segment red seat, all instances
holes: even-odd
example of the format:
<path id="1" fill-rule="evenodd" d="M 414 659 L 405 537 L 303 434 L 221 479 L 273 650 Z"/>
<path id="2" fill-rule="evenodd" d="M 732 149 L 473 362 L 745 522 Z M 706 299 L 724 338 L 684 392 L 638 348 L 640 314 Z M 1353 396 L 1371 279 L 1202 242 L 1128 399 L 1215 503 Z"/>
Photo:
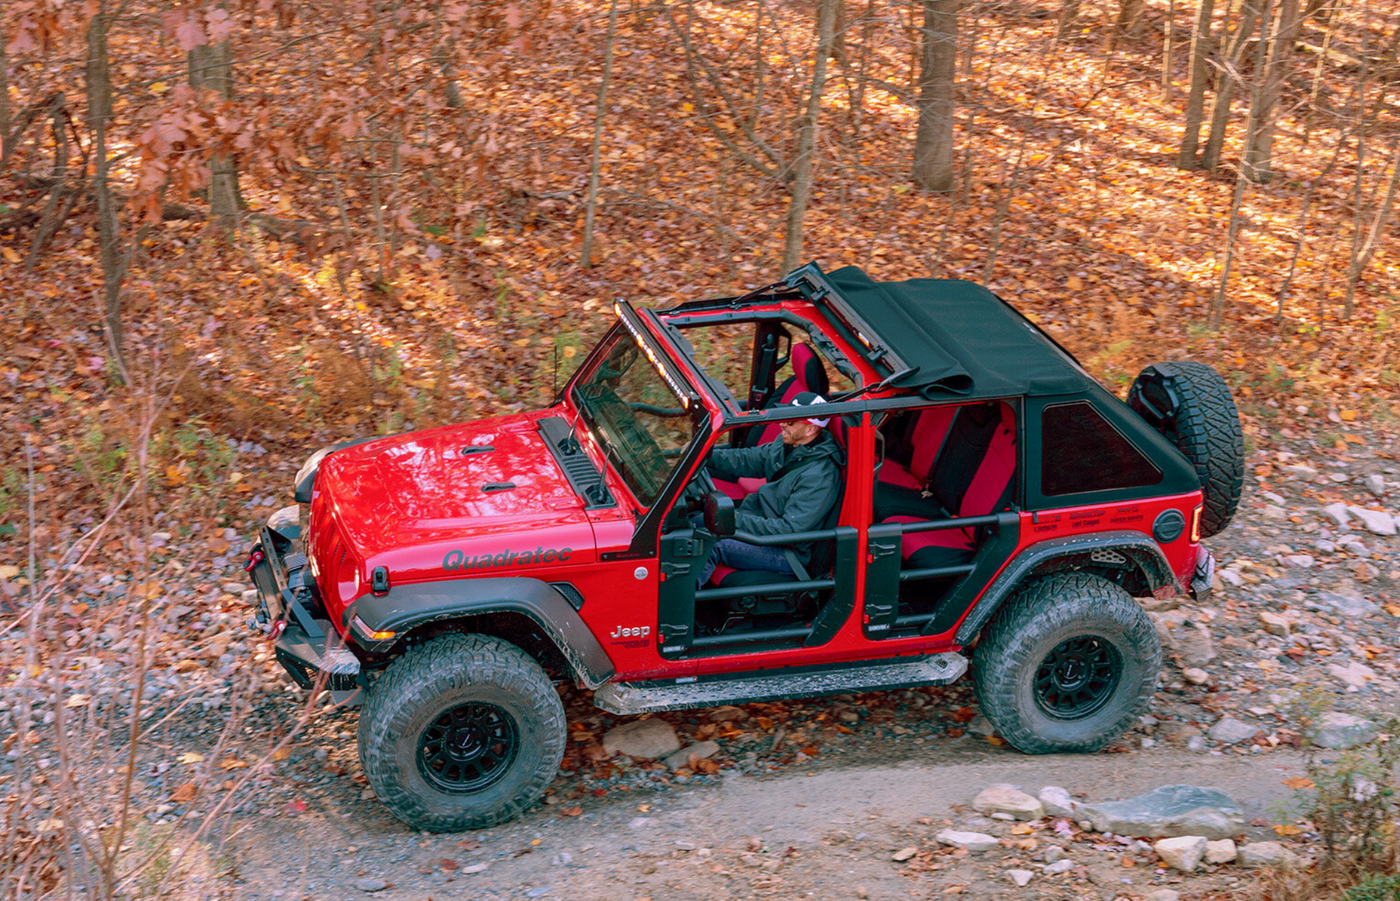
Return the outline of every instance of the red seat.
<path id="1" fill-rule="evenodd" d="M 879 481 L 916 490 L 921 489 L 928 480 L 930 472 L 951 426 L 958 408 L 951 405 L 926 409 L 919 414 L 911 438 L 913 450 L 909 467 L 892 460 L 886 460 L 880 470 Z"/>
<path id="2" fill-rule="evenodd" d="M 809 391 L 825 397 L 829 389 L 829 379 L 821 359 L 809 344 L 801 343 L 792 348 L 790 361 L 794 374 L 781 383 L 775 393 L 775 400 L 770 401 L 767 410 L 777 405 L 789 404 L 797 394 Z M 714 479 L 716 488 L 734 500 L 739 501 L 766 483 L 765 479 L 742 479 L 736 482 Z M 746 446 L 758 446 L 780 439 L 781 427 L 780 423 L 770 423 L 762 428 L 751 431 Z M 839 422 L 831 428 L 833 435 L 844 448 L 844 430 L 838 432 Z"/>

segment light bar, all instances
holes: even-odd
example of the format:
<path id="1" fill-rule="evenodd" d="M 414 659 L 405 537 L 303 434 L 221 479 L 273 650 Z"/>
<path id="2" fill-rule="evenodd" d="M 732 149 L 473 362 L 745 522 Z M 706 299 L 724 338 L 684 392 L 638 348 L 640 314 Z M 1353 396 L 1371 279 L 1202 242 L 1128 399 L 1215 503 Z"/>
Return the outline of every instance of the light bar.
<path id="1" fill-rule="evenodd" d="M 690 402 L 688 394 L 671 376 L 640 333 L 622 313 L 622 305 L 618 302 L 614 302 L 614 308 L 615 314 L 627 329 L 638 346 L 651 362 L 656 371 L 681 401 L 684 408 L 688 409 Z"/>

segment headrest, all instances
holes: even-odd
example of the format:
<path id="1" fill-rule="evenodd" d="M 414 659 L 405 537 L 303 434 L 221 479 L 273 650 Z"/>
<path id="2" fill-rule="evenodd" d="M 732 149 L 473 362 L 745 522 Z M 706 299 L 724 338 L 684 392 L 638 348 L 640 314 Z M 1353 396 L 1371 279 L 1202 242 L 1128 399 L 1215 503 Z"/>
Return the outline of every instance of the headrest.
<path id="1" fill-rule="evenodd" d="M 819 356 L 809 343 L 799 343 L 792 348 L 790 362 L 797 382 L 803 389 L 824 396 L 829 390 L 829 382 L 827 373 Z"/>

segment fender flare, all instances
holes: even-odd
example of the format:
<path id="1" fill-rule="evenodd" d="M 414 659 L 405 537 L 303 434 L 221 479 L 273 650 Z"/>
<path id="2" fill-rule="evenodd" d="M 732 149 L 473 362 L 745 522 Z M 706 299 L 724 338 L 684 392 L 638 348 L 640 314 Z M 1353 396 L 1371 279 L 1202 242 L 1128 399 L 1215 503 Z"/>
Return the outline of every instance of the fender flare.
<path id="1" fill-rule="evenodd" d="M 396 586 L 382 596 L 366 594 L 347 607 L 341 623 L 348 632 L 356 616 L 374 631 L 390 631 L 401 634 L 428 623 L 490 613 L 519 613 L 534 622 L 561 653 L 576 680 L 593 690 L 613 677 L 616 668 L 604 648 L 569 601 L 554 587 L 538 579 L 518 578 L 484 578 L 414 583 Z M 389 650 L 398 639 L 376 643 L 356 630 L 356 638 L 368 651 L 381 652 Z"/>
<path id="2" fill-rule="evenodd" d="M 1012 559 L 973 606 L 957 630 L 955 640 L 962 646 L 970 644 L 990 620 L 1005 599 L 1041 565 L 1056 558 L 1100 550 L 1113 550 L 1129 558 L 1146 577 L 1153 590 L 1169 587 L 1178 593 L 1183 589 L 1157 543 L 1146 534 L 1131 529 L 1049 539 L 1031 546 Z"/>

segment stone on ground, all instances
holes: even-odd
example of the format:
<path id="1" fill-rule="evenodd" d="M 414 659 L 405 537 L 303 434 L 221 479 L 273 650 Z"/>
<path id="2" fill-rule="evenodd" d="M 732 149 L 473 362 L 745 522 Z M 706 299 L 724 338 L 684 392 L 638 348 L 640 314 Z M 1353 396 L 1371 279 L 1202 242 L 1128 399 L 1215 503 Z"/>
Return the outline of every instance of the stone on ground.
<path id="1" fill-rule="evenodd" d="M 1205 862 L 1214 865 L 1230 863 L 1236 859 L 1238 852 L 1235 842 L 1229 838 L 1207 842 L 1205 854 Z"/>
<path id="2" fill-rule="evenodd" d="M 1343 616 L 1352 617 L 1368 616 L 1377 612 L 1380 608 L 1376 604 L 1358 595 L 1324 591 L 1318 594 L 1318 599 Z"/>
<path id="3" fill-rule="evenodd" d="M 935 840 L 941 844 L 956 847 L 964 848 L 972 852 L 980 853 L 990 851 L 999 846 L 999 841 L 993 836 L 981 833 L 946 829 L 935 835 Z"/>
<path id="4" fill-rule="evenodd" d="M 1248 843 L 1239 848 L 1237 860 L 1240 865 L 1247 868 L 1268 867 L 1292 867 L 1300 861 L 1296 855 L 1278 843 L 1265 841 Z"/>
<path id="5" fill-rule="evenodd" d="M 1006 875 L 1013 883 L 1019 887 L 1025 887 L 1033 877 L 1034 872 L 1022 869 L 1011 869 L 1006 871 Z"/>
<path id="6" fill-rule="evenodd" d="M 899 850 L 892 855 L 891 859 L 896 862 L 903 862 L 911 859 L 917 855 L 918 851 L 917 847 L 910 846 Z"/>
<path id="7" fill-rule="evenodd" d="M 1385 511 L 1377 511 L 1353 505 L 1347 508 L 1349 513 L 1361 521 L 1372 534 L 1391 536 L 1398 534 L 1395 517 Z"/>
<path id="8" fill-rule="evenodd" d="M 367 893 L 376 893 L 384 890 L 388 887 L 388 883 L 384 879 L 377 877 L 362 877 L 355 880 L 354 884 L 356 888 Z"/>
<path id="9" fill-rule="evenodd" d="M 1238 805 L 1226 794 L 1218 790 L 1188 785 L 1168 785 L 1130 799 L 1086 805 L 1085 813 L 1097 831 L 1144 838 L 1155 838 L 1179 836 L 1203 836 L 1208 839 L 1228 838 L 1244 829 L 1244 817 Z"/>
<path id="10" fill-rule="evenodd" d="M 1035 820 L 1044 816 L 1044 809 L 1037 799 L 1011 785 L 1005 784 L 996 784 L 985 789 L 974 798 L 972 805 L 978 811 L 985 814 L 1005 813 L 1021 820 Z"/>
<path id="11" fill-rule="evenodd" d="M 664 720 L 651 718 L 625 723 L 605 733 L 602 739 L 603 749 L 612 755 L 623 753 L 632 757 L 653 759 L 663 757 L 680 749 L 679 741 L 672 726 Z"/>
<path id="12" fill-rule="evenodd" d="M 1282 615 L 1262 610 L 1259 614 L 1260 622 L 1269 633 L 1279 637 L 1287 638 L 1291 635 L 1292 622 L 1289 618 Z"/>
<path id="13" fill-rule="evenodd" d="M 1322 508 L 1323 512 L 1331 516 L 1337 523 L 1341 527 L 1346 528 L 1350 520 L 1349 507 L 1345 504 L 1338 502 L 1326 506 Z"/>
<path id="14" fill-rule="evenodd" d="M 1196 667 L 1188 667 L 1182 671 L 1183 678 L 1190 684 L 1197 685 L 1203 684 L 1209 680 L 1209 675 L 1206 670 Z"/>
<path id="15" fill-rule="evenodd" d="M 1228 716 L 1223 717 L 1208 730 L 1208 735 L 1212 740 L 1229 744 L 1233 744 L 1251 739 L 1262 731 L 1259 727 Z"/>
<path id="16" fill-rule="evenodd" d="M 1377 724 L 1362 718 L 1334 711 L 1329 711 L 1324 714 L 1310 736 L 1310 741 L 1317 747 L 1336 750 L 1349 749 L 1366 743 L 1374 739 L 1379 731 Z"/>
<path id="17" fill-rule="evenodd" d="M 1043 866 L 1042 871 L 1047 875 L 1057 875 L 1068 871 L 1075 868 L 1076 864 L 1073 860 L 1066 858 Z"/>
<path id="18" fill-rule="evenodd" d="M 1350 686 L 1357 688 L 1361 688 L 1377 677 L 1375 671 L 1369 667 L 1357 661 L 1353 661 L 1345 666 L 1337 664 L 1329 664 L 1327 669 L 1330 674 Z"/>
<path id="19" fill-rule="evenodd" d="M 1057 786 L 1045 786 L 1039 792 L 1038 799 L 1047 815 L 1052 816 L 1068 817 L 1077 819 L 1083 804 L 1073 799 L 1065 788 Z"/>
<path id="20" fill-rule="evenodd" d="M 1180 901 L 1180 896 L 1178 892 L 1168 889 L 1158 889 L 1145 896 L 1145 901 Z"/>
<path id="21" fill-rule="evenodd" d="M 712 740 L 706 740 L 689 745 L 666 756 L 663 761 L 667 767 L 673 770 L 688 766 L 692 758 L 707 759 L 720 751 L 720 745 Z"/>
<path id="22" fill-rule="evenodd" d="M 1183 873 L 1192 873 L 1205 857 L 1208 841 L 1204 836 L 1189 835 L 1161 839 L 1153 844 L 1153 849 L 1167 865 Z"/>
<path id="23" fill-rule="evenodd" d="M 1367 475 L 1364 480 L 1367 490 L 1377 498 L 1383 497 L 1387 494 L 1387 489 L 1385 479 L 1379 474 L 1372 473 Z"/>

